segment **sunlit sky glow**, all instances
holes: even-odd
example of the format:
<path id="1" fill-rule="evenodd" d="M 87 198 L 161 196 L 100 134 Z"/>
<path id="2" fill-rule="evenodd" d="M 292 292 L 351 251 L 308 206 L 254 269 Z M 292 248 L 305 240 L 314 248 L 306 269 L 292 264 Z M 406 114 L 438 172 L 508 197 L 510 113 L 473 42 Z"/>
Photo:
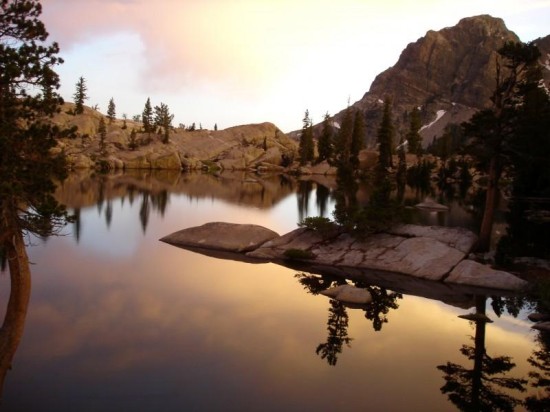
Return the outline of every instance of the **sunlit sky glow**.
<path id="1" fill-rule="evenodd" d="M 317 0 L 118 0 L 43 0 L 44 12 L 42 18 L 50 34 L 50 40 L 59 42 L 65 63 L 57 69 L 63 83 L 60 92 L 70 102 L 78 79 L 82 75 L 87 81 L 90 106 L 96 105 L 105 114 L 109 98 L 114 97 L 118 116 L 140 114 L 148 96 L 154 106 L 165 102 L 175 115 L 174 125 L 195 123 L 211 129 L 216 122 L 219 128 L 270 120 L 286 132 L 300 128 L 304 111 L 308 108 L 315 123 L 319 122 L 327 111 L 332 114 L 361 98 L 377 74 L 395 64 L 402 50 L 431 29 L 436 30 L 455 25 L 461 18 L 482 14 L 503 18 L 508 28 L 516 33 L 524 42 L 549 34 L 550 0 L 450 0 L 388 1 L 352 0 L 329 1 Z"/>

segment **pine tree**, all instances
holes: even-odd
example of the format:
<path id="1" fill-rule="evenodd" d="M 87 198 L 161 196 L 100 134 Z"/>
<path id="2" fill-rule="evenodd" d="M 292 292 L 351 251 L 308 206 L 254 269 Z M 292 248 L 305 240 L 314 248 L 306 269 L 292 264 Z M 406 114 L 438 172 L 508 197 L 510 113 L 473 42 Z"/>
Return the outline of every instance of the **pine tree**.
<path id="1" fill-rule="evenodd" d="M 60 80 L 53 68 L 63 61 L 56 55 L 60 52 L 57 43 L 46 44 L 48 33 L 39 18 L 42 8 L 40 1 L 2 1 L 0 10 L 0 248 L 21 231 L 46 236 L 55 233 L 58 226 L 64 223 L 66 216 L 65 210 L 54 198 L 52 194 L 55 187 L 54 180 L 62 180 L 66 175 L 66 163 L 63 155 L 52 155 L 50 149 L 56 146 L 57 137 L 70 132 L 61 130 L 51 122 L 52 116 L 59 112 L 63 101 L 57 92 Z"/>
<path id="2" fill-rule="evenodd" d="M 299 146 L 300 164 L 304 165 L 308 162 L 312 161 L 314 157 L 314 151 L 313 132 L 311 119 L 309 117 L 309 112 L 307 109 L 303 120 L 303 125 Z"/>
<path id="3" fill-rule="evenodd" d="M 110 124 L 115 120 L 116 116 L 116 108 L 113 97 L 111 98 L 108 105 L 107 115 Z"/>
<path id="4" fill-rule="evenodd" d="M 62 153 L 56 155 L 51 149 L 57 145 L 57 138 L 69 133 L 52 124 L 52 117 L 59 112 L 63 101 L 57 92 L 60 79 L 53 69 L 63 61 L 58 56 L 59 48 L 56 43 L 48 43 L 48 34 L 44 25 L 39 19 L 42 9 L 41 2 L 37 0 L 16 1 L 0 0 L 0 262 L 5 256 L 10 276 L 10 296 L 4 301 L 6 311 L 0 334 L 0 396 L 7 372 L 11 366 L 23 332 L 31 288 L 30 263 L 25 248 L 31 234 L 45 237 L 55 234 L 67 221 L 68 216 L 64 207 L 58 203 L 53 194 L 56 187 L 55 182 L 62 182 L 66 175 L 66 160 Z"/>
<path id="5" fill-rule="evenodd" d="M 384 101 L 384 106 L 383 117 L 377 133 L 377 139 L 379 151 L 378 167 L 385 170 L 393 166 L 392 157 L 392 150 L 394 135 L 394 128 L 392 119 L 391 98 L 386 97 Z"/>
<path id="6" fill-rule="evenodd" d="M 465 135 L 471 139 L 468 148 L 469 153 L 475 157 L 478 162 L 478 166 L 487 172 L 488 182 L 485 201 L 485 205 L 477 247 L 480 252 L 489 250 L 495 208 L 496 208 L 500 178 L 505 168 L 512 164 L 512 154 L 510 150 L 517 134 L 520 129 L 519 114 L 524 103 L 524 89 L 527 80 L 535 81 L 529 77 L 529 73 L 537 71 L 540 50 L 532 43 L 527 44 L 512 42 L 508 42 L 498 51 L 507 69 L 504 75 L 501 69 L 502 61 L 497 61 L 496 86 L 492 98 L 493 106 L 489 109 L 483 110 L 474 114 L 469 122 L 464 124 Z"/>
<path id="7" fill-rule="evenodd" d="M 104 157 L 105 156 L 107 155 L 106 146 L 106 142 L 107 130 L 105 120 L 103 116 L 101 116 L 100 119 L 98 128 L 99 140 L 99 149 L 100 155 Z"/>
<path id="8" fill-rule="evenodd" d="M 406 137 L 408 144 L 408 152 L 412 154 L 420 155 L 422 151 L 421 141 L 421 137 L 419 133 L 421 126 L 421 118 L 419 109 L 416 106 L 411 113 L 410 117 L 410 121 L 409 130 L 407 133 Z"/>
<path id="9" fill-rule="evenodd" d="M 84 102 L 88 97 L 87 93 L 87 88 L 86 84 L 85 79 L 81 76 L 76 84 L 76 90 L 74 96 L 73 94 L 75 106 L 74 114 L 82 114 L 84 110 Z"/>
<path id="10" fill-rule="evenodd" d="M 358 160 L 359 152 L 365 147 L 366 133 L 365 126 L 364 117 L 363 113 L 358 109 L 355 113 L 354 125 L 350 149 L 350 163 L 353 170 L 356 171 L 359 165 L 359 158 Z"/>
<path id="11" fill-rule="evenodd" d="M 146 133 L 151 133 L 153 130 L 153 110 L 151 105 L 150 98 L 147 98 L 142 115 L 143 131 Z"/>
<path id="12" fill-rule="evenodd" d="M 163 138 L 163 143 L 168 144 L 169 140 L 170 129 L 172 128 L 172 122 L 174 115 L 169 113 L 169 109 L 167 105 L 161 102 L 160 106 L 155 106 L 155 125 L 164 129 Z"/>
<path id="13" fill-rule="evenodd" d="M 137 147 L 137 134 L 134 128 L 131 132 L 130 134 L 128 148 L 131 150 L 135 150 Z"/>
<path id="14" fill-rule="evenodd" d="M 332 157 L 333 151 L 333 131 L 328 112 L 324 116 L 322 131 L 318 141 L 318 155 L 317 162 L 319 163 L 323 161 L 330 161 Z"/>
<path id="15" fill-rule="evenodd" d="M 334 163 L 337 168 L 339 173 L 345 175 L 350 175 L 354 171 L 350 161 L 351 153 L 351 147 L 353 135 L 354 118 L 354 114 L 351 108 L 349 107 L 345 111 L 343 120 L 334 145 L 334 156 L 335 160 Z"/>

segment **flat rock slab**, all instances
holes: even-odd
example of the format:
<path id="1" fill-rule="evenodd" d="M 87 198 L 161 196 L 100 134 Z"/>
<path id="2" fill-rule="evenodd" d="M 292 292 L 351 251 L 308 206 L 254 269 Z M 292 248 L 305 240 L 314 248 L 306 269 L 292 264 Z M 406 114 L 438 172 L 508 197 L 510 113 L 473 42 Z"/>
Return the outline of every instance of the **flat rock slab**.
<path id="1" fill-rule="evenodd" d="M 517 290 L 527 286 L 527 282 L 507 272 L 496 270 L 490 267 L 471 260 L 463 260 L 452 270 L 450 274 L 444 281 L 457 284 L 463 284 L 489 288 L 498 288 L 504 290 Z"/>
<path id="2" fill-rule="evenodd" d="M 236 224 L 221 222 L 211 222 L 201 226 L 184 229 L 173 233 L 160 239 L 162 241 L 180 247 L 191 247 L 209 249 L 222 251 L 242 253 L 254 250 L 267 241 L 280 237 L 277 233 L 262 226 L 249 224 Z"/>
<path id="3" fill-rule="evenodd" d="M 315 257 L 315 263 L 329 266 L 348 267 L 395 272 L 431 280 L 442 280 L 458 262 L 465 258 L 465 253 L 436 238 L 436 236 L 416 237 L 407 232 L 407 237 L 390 234 L 378 234 L 372 235 L 363 240 L 357 240 L 347 234 L 343 234 L 335 238 L 328 240 L 323 239 L 316 231 L 301 228 L 266 243 L 257 249 L 248 253 L 247 256 L 262 259 L 280 260 L 285 259 L 285 251 L 289 249 L 309 250 Z"/>
<path id="4" fill-rule="evenodd" d="M 171 234 L 159 240 L 173 245 L 193 250 L 197 249 L 210 250 L 217 254 L 222 253 L 227 258 L 228 253 L 240 254 L 243 259 L 275 262 L 289 267 L 299 265 L 323 272 L 330 270 L 349 274 L 354 271 L 401 274 L 420 279 L 439 281 L 440 285 L 448 284 L 463 285 L 490 290 L 513 291 L 526 287 L 526 282 L 509 273 L 492 269 L 488 266 L 465 259 L 478 238 L 470 231 L 459 228 L 429 227 L 410 225 L 400 225 L 385 233 L 374 234 L 359 240 L 345 233 L 336 233 L 325 239 L 319 232 L 305 228 L 300 228 L 281 236 L 269 229 L 257 225 L 214 222 L 197 227 L 185 229 Z M 312 259 L 302 260 L 289 260 L 285 252 L 292 249 L 306 252 Z"/>

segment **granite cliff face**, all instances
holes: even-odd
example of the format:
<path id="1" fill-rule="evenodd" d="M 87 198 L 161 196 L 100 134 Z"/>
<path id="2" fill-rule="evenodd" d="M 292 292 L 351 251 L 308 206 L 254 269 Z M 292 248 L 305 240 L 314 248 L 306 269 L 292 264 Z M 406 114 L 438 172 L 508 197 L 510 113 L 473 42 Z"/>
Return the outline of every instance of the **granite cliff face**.
<path id="1" fill-rule="evenodd" d="M 428 31 L 425 36 L 410 44 L 403 50 L 397 63 L 376 77 L 367 93 L 352 106 L 364 113 L 367 126 L 367 143 L 372 146 L 376 138 L 376 131 L 382 115 L 383 99 L 387 96 L 391 98 L 393 115 L 397 130 L 396 138 L 406 131 L 408 124 L 407 114 L 415 107 L 420 107 L 424 127 L 421 132 L 424 145 L 432 141 L 433 137 L 441 135 L 444 126 L 450 122 L 460 123 L 468 119 L 477 110 L 489 107 L 491 103 L 490 98 L 495 85 L 497 50 L 507 41 L 520 41 L 515 33 L 507 29 L 503 20 L 486 15 L 461 19 L 457 25 L 437 31 Z M 536 42 L 542 54 L 541 63 L 546 63 L 545 71 L 550 81 L 550 36 Z M 344 111 L 334 115 L 335 122 L 340 124 Z"/>

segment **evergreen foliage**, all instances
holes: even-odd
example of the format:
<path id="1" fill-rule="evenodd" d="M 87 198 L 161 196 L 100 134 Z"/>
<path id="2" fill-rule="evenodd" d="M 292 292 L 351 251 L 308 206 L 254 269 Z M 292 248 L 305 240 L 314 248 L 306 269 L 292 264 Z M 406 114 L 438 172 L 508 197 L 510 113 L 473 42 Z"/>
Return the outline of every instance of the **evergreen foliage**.
<path id="1" fill-rule="evenodd" d="M 427 152 L 439 157 L 444 161 L 454 154 L 459 153 L 464 146 L 466 141 L 463 129 L 460 125 L 452 123 L 446 125 L 444 130 L 442 136 L 434 140 L 427 148 Z"/>
<path id="2" fill-rule="evenodd" d="M 156 126 L 163 128 L 163 138 L 162 140 L 166 145 L 169 141 L 169 137 L 170 131 L 172 127 L 172 122 L 174 115 L 169 113 L 169 109 L 167 105 L 161 102 L 160 106 L 155 106 L 155 116 L 154 121 Z"/>
<path id="3" fill-rule="evenodd" d="M 487 173 L 488 181 L 485 202 L 485 207 L 479 235 L 478 250 L 485 251 L 489 249 L 493 218 L 496 205 L 500 178 L 504 170 L 510 167 L 517 159 L 513 149 L 518 138 L 522 133 L 522 119 L 525 113 L 526 91 L 538 86 L 541 79 L 541 74 L 538 61 L 540 53 L 537 47 L 532 43 L 525 44 L 514 42 L 508 42 L 498 51 L 502 60 L 497 61 L 496 86 L 492 97 L 493 105 L 490 109 L 483 110 L 474 114 L 471 120 L 463 125 L 465 134 L 469 139 L 467 149 L 468 153 L 476 159 L 478 167 Z"/>
<path id="4" fill-rule="evenodd" d="M 306 110 L 303 122 L 302 132 L 300 137 L 299 148 L 300 164 L 303 165 L 314 160 L 314 148 L 313 135 L 312 122 L 309 116 L 309 112 L 310 111 Z"/>
<path id="5" fill-rule="evenodd" d="M 73 96 L 75 105 L 74 115 L 82 114 L 84 110 L 84 102 L 88 97 L 87 93 L 87 88 L 86 83 L 84 77 L 81 76 L 76 84 L 76 90 Z"/>
<path id="6" fill-rule="evenodd" d="M 354 172 L 351 160 L 353 131 L 354 123 L 354 114 L 351 108 L 349 106 L 345 112 L 341 126 L 336 138 L 334 149 L 334 164 L 337 168 L 340 175 L 350 175 Z"/>
<path id="7" fill-rule="evenodd" d="M 409 129 L 407 133 L 406 137 L 408 144 L 408 152 L 412 154 L 421 155 L 422 151 L 422 141 L 419 132 L 421 128 L 421 118 L 419 109 L 416 106 L 412 111 L 410 117 L 410 122 Z"/>
<path id="8" fill-rule="evenodd" d="M 320 136 L 318 140 L 318 155 L 317 162 L 330 161 L 332 157 L 333 153 L 333 131 L 332 126 L 330 123 L 330 117 L 327 112 L 324 117 L 322 131 Z"/>
<path id="9" fill-rule="evenodd" d="M 143 110 L 141 118 L 142 119 L 143 127 L 143 131 L 146 133 L 152 133 L 153 131 L 153 110 L 151 105 L 150 98 L 148 97 Z"/>
<path id="10" fill-rule="evenodd" d="M 110 124 L 115 120 L 116 116 L 116 108 L 113 97 L 111 98 L 108 105 L 107 116 L 108 119 Z"/>
<path id="11" fill-rule="evenodd" d="M 383 117 L 377 132 L 377 140 L 379 152 L 378 168 L 387 169 L 393 167 L 392 157 L 394 134 L 394 129 L 392 117 L 391 101 L 389 97 L 386 97 L 384 101 Z"/>
<path id="12" fill-rule="evenodd" d="M 101 156 L 104 157 L 107 155 L 106 144 L 107 129 L 104 117 L 102 116 L 101 115 L 99 122 L 98 130 L 99 138 L 99 151 Z"/>
<path id="13" fill-rule="evenodd" d="M 134 128 L 131 132 L 130 134 L 128 147 L 130 150 L 134 150 L 138 147 L 137 140 L 137 134 Z"/>
<path id="14" fill-rule="evenodd" d="M 351 141 L 350 150 L 350 159 L 349 159 L 352 170 L 356 171 L 359 165 L 359 158 L 358 160 L 359 152 L 365 147 L 366 133 L 365 123 L 364 118 L 364 114 L 359 110 L 355 111 L 355 116 Z"/>
<path id="15" fill-rule="evenodd" d="M 0 10 L 0 246 L 12 250 L 18 232 L 34 233 L 44 237 L 56 233 L 57 229 L 66 222 L 67 214 L 64 207 L 58 203 L 52 195 L 55 188 L 54 180 L 62 180 L 66 175 L 66 164 L 64 154 L 52 155 L 51 149 L 55 147 L 57 138 L 70 132 L 61 130 L 51 122 L 52 116 L 59 111 L 63 101 L 57 92 L 59 79 L 53 68 L 63 61 L 57 56 L 59 49 L 57 43 L 46 44 L 48 34 L 39 17 L 43 8 L 38 0 L 12 1 L 2 0 Z"/>

